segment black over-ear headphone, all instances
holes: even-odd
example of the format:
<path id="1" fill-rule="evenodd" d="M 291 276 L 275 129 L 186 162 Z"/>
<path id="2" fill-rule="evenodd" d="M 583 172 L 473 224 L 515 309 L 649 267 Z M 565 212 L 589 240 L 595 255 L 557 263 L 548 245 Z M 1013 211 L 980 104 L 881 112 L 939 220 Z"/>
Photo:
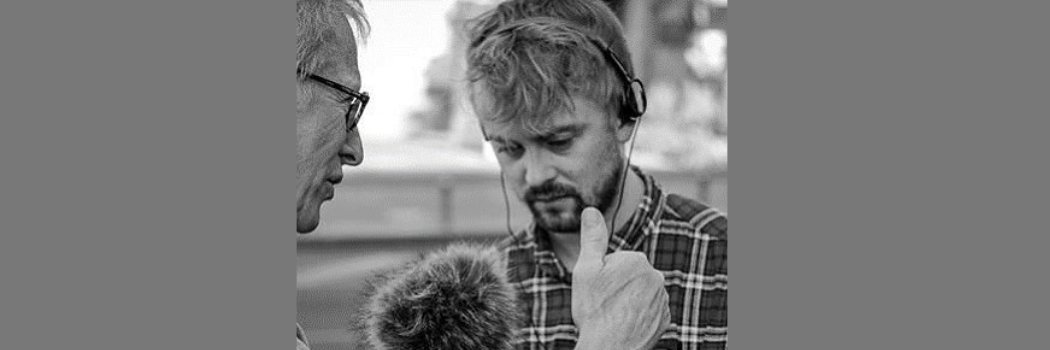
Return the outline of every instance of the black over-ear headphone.
<path id="1" fill-rule="evenodd" d="M 585 37 L 602 52 L 604 57 L 614 69 L 623 84 L 623 100 L 621 104 L 620 118 L 622 123 L 633 123 L 638 121 L 647 110 L 647 99 L 644 86 L 641 80 L 629 73 L 621 60 L 614 52 L 609 44 L 587 32 L 578 29 L 570 23 L 558 20 L 560 22 L 566 23 Z M 507 25 L 496 31 L 472 42 L 471 46 L 477 46 L 488 38 L 493 36 L 515 31 L 521 28 L 522 23 L 520 21 L 513 24 Z"/>
<path id="2" fill-rule="evenodd" d="M 629 74 L 622 62 L 612 50 L 610 46 L 602 41 L 594 37 L 588 36 L 591 42 L 599 48 L 603 53 L 606 59 L 615 70 L 623 83 L 624 87 L 620 118 L 623 123 L 631 123 L 635 122 L 642 117 L 647 108 L 647 98 L 645 92 L 644 85 L 641 80 Z"/>

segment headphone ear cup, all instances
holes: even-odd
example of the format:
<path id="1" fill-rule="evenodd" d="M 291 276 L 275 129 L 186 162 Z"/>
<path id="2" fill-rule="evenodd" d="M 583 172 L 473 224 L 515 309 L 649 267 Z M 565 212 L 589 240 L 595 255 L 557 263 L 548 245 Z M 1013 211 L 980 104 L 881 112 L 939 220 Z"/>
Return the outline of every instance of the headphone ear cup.
<path id="1" fill-rule="evenodd" d="M 624 124 L 631 123 L 637 121 L 638 117 L 637 111 L 636 104 L 632 102 L 630 98 L 625 100 L 620 113 L 621 120 Z"/>
<path id="2" fill-rule="evenodd" d="M 626 87 L 624 93 L 624 102 L 622 107 L 621 116 L 623 122 L 636 122 L 644 114 L 647 103 L 643 84 L 637 79 L 633 79 Z"/>

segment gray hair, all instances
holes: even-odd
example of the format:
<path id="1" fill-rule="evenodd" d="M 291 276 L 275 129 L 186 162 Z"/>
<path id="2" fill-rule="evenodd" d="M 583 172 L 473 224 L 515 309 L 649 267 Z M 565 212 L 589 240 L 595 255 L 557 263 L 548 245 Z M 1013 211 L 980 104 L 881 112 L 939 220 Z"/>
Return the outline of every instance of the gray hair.
<path id="1" fill-rule="evenodd" d="M 304 72 L 312 72 L 322 63 L 324 48 L 335 38 L 334 29 L 339 21 L 349 20 L 357 37 L 364 40 L 370 28 L 360 0 L 297 0 L 298 27 L 297 38 L 297 70 Z M 305 78 L 300 74 L 299 79 Z"/>

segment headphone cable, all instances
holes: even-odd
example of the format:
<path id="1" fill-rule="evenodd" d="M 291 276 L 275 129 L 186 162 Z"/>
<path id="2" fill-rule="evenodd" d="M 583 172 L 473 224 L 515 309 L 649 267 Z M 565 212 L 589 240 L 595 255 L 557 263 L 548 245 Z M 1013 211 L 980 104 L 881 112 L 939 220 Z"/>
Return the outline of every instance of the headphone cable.
<path id="1" fill-rule="evenodd" d="M 619 187 L 617 205 L 613 215 L 611 226 L 610 235 L 614 235 L 616 232 L 615 225 L 616 227 L 616 220 L 622 204 L 626 179 L 629 175 L 628 171 L 631 163 L 638 127 L 642 118 L 639 118 L 634 121 L 635 124 L 632 128 L 632 134 L 628 152 L 628 156 L 621 174 L 620 189 Z"/>

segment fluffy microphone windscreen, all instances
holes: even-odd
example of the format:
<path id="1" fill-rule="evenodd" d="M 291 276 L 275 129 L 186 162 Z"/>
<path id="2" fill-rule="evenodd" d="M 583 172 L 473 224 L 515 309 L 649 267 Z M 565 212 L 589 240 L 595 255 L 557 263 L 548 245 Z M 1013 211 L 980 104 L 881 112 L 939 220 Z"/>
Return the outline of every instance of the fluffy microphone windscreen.
<path id="1" fill-rule="evenodd" d="M 413 350 L 434 349 L 438 350 L 513 349 L 512 340 L 521 318 L 514 289 L 508 282 L 505 260 L 495 247 L 458 243 L 428 254 L 420 260 L 381 278 L 365 312 L 365 325 L 370 345 L 379 350 Z"/>

